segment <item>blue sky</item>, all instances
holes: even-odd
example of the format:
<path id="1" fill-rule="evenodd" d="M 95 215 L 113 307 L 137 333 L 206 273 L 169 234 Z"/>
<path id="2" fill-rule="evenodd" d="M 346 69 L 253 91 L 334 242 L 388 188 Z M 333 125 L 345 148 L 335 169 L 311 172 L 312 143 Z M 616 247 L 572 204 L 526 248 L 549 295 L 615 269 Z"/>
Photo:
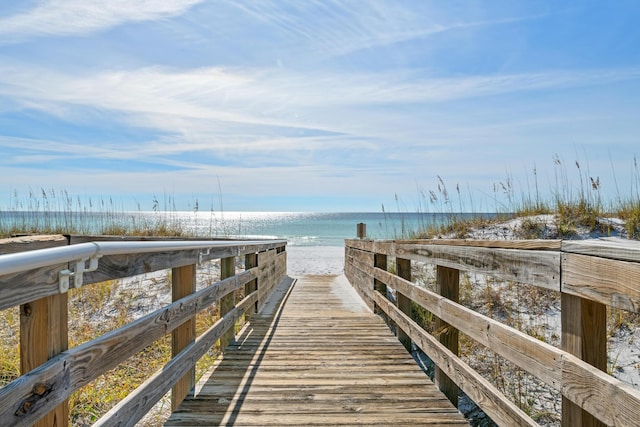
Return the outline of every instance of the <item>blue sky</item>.
<path id="1" fill-rule="evenodd" d="M 110 197 L 125 208 L 151 209 L 153 197 L 169 197 L 178 209 L 191 209 L 198 199 L 200 207 L 236 211 L 346 211 L 443 210 L 441 178 L 457 209 L 483 211 L 510 204 L 502 187 L 512 187 L 516 200 L 538 192 L 546 198 L 559 189 L 577 194 L 588 178 L 600 179 L 602 197 L 609 200 L 636 194 L 638 181 L 634 158 L 640 151 L 640 1 L 396 1 L 337 0 L 331 1 L 70 0 L 0 1 L 0 207 L 10 205 L 14 195 L 52 189 L 86 197 Z M 430 206 L 429 189 L 439 198 Z"/>

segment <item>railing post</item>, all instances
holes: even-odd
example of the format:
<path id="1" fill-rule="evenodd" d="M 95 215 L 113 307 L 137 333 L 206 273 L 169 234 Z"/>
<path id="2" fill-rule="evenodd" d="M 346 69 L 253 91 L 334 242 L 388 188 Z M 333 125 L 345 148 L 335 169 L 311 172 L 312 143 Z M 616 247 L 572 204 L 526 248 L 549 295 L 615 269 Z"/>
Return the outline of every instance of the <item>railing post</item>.
<path id="1" fill-rule="evenodd" d="M 24 304 L 20 308 L 20 351 L 21 375 L 24 375 L 68 348 L 68 293 L 43 298 Z M 39 427 L 64 426 L 68 425 L 68 401 L 65 401 L 40 420 L 33 425 Z"/>
<path id="2" fill-rule="evenodd" d="M 235 257 L 230 257 L 226 258 L 222 258 L 220 262 L 220 271 L 221 279 L 225 279 L 235 275 Z M 219 306 L 219 314 L 221 318 L 231 310 L 232 310 L 235 305 L 235 292 L 231 292 L 220 299 Z M 221 336 L 220 341 L 220 348 L 222 352 L 234 339 L 235 335 L 235 324 L 231 329 Z"/>
<path id="3" fill-rule="evenodd" d="M 398 276 L 406 280 L 411 281 L 411 261 L 408 259 L 396 258 L 396 271 Z M 396 295 L 397 299 L 397 307 L 404 313 L 410 317 L 412 317 L 411 308 L 411 300 L 403 294 L 398 291 Z M 410 353 L 411 350 L 411 340 L 405 332 L 399 328 L 397 328 L 397 335 L 399 340 Z"/>
<path id="4" fill-rule="evenodd" d="M 374 267 L 387 271 L 387 255 L 375 253 L 374 256 Z M 387 288 L 386 284 L 374 278 L 374 291 L 380 292 L 386 299 L 387 295 Z M 379 307 L 376 307 L 375 314 L 383 314 Z"/>
<path id="5" fill-rule="evenodd" d="M 455 302 L 459 301 L 459 270 L 437 265 L 436 290 L 438 294 Z M 436 319 L 436 335 L 438 335 L 440 343 L 444 344 L 448 349 L 456 355 L 459 355 L 459 331 L 440 319 Z M 435 382 L 438 387 L 457 408 L 458 402 L 459 388 L 443 371 L 436 366 L 435 373 Z"/>
<path id="6" fill-rule="evenodd" d="M 357 226 L 357 237 L 360 239 L 364 239 L 366 236 L 366 224 L 364 223 L 358 223 Z"/>
<path id="7" fill-rule="evenodd" d="M 600 303 L 564 293 L 561 293 L 561 323 L 562 327 L 561 338 L 561 348 L 588 363 L 601 370 L 606 371 L 607 358 L 606 349 L 606 306 Z M 563 396 L 562 401 L 562 427 L 576 426 L 604 427 L 604 424 Z"/>
<path id="8" fill-rule="evenodd" d="M 245 270 L 249 270 L 253 268 L 258 266 L 258 257 L 257 253 L 252 253 L 245 255 Z M 245 296 L 246 296 L 253 292 L 258 290 L 258 279 L 256 278 L 245 285 Z M 257 299 L 253 310 L 247 310 L 247 317 L 257 312 L 259 306 L 259 302 Z"/>
<path id="9" fill-rule="evenodd" d="M 185 266 L 172 269 L 172 301 L 176 301 L 195 292 L 196 288 L 196 265 L 187 265 Z M 172 356 L 174 357 L 182 351 L 187 346 L 195 341 L 196 333 L 196 321 L 194 316 L 175 329 L 172 333 Z M 172 387 L 171 403 L 172 411 L 175 411 L 187 395 L 191 392 L 195 385 L 195 366 L 190 370 Z"/>

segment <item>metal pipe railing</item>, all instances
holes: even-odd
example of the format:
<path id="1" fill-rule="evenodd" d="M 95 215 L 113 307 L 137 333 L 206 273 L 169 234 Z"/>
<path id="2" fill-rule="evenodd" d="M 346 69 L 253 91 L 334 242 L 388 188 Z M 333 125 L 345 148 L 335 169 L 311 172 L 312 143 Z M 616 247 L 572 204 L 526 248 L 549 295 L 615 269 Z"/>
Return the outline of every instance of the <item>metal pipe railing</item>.
<path id="1" fill-rule="evenodd" d="M 160 252 L 186 250 L 205 250 L 223 247 L 243 247 L 268 243 L 282 243 L 286 244 L 286 240 L 264 240 L 242 241 L 233 240 L 225 241 L 216 240 L 217 241 L 122 241 L 106 241 L 92 242 L 60 247 L 42 249 L 11 254 L 0 255 L 0 276 L 12 274 L 48 266 L 81 260 L 96 258 L 103 256 Z"/>

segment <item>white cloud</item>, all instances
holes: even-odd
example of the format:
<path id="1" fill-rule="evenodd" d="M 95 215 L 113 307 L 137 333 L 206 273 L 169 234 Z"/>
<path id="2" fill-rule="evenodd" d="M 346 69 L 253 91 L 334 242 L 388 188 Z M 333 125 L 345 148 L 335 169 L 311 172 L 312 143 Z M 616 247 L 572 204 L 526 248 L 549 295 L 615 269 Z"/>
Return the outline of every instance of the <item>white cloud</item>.
<path id="1" fill-rule="evenodd" d="M 6 17 L 0 18 L 0 43 L 14 41 L 35 36 L 40 36 L 86 34 L 96 32 L 128 22 L 142 21 L 162 19 L 182 14 L 195 5 L 204 0 L 62 0 L 45 0 L 37 3 L 36 7 L 25 12 Z"/>
<path id="2" fill-rule="evenodd" d="M 116 144 L 101 143 L 100 148 L 92 148 L 80 141 L 75 144 L 47 144 L 49 152 L 76 153 L 87 158 L 146 160 L 161 164 L 197 169 L 206 160 L 197 154 L 194 158 L 172 159 L 176 155 L 202 152 L 218 159 L 248 162 L 266 156 L 281 163 L 312 163 L 320 160 L 314 153 L 323 153 L 321 161 L 328 163 L 334 161 L 348 162 L 347 153 L 355 153 L 363 163 L 388 149 L 388 141 L 403 141 L 399 158 L 412 149 L 445 143 L 490 141 L 498 133 L 509 139 L 509 129 L 492 129 L 483 124 L 478 112 L 466 112 L 465 122 L 450 112 L 442 120 L 437 113 L 444 107 L 440 103 L 461 99 L 536 90 L 558 90 L 569 87 L 596 85 L 640 78 L 640 70 L 635 68 L 603 70 L 566 71 L 450 78 L 429 78 L 411 73 L 359 73 L 345 74 L 322 72 L 301 75 L 288 70 L 272 69 L 259 70 L 209 67 L 185 70 L 151 67 L 134 70 L 106 71 L 93 75 L 72 75 L 21 64 L 0 66 L 0 98 L 7 98 L 22 108 L 36 109 L 78 123 L 100 120 L 102 116 L 123 125 L 149 129 L 157 136 L 147 140 Z M 523 126 L 511 116 L 509 127 Z M 565 114 L 561 119 L 574 120 L 574 116 Z M 550 118 L 536 117 L 543 125 Z M 342 152 L 339 157 L 329 157 L 329 153 Z M 402 111 L 396 111 L 396 105 L 403 105 Z M 407 104 L 421 107 L 407 109 Z"/>
<path id="3" fill-rule="evenodd" d="M 0 67 L 0 94 L 13 98 L 32 108 L 39 102 L 82 106 L 131 113 L 162 115 L 163 122 L 172 115 L 180 118 L 216 120 L 258 125 L 304 127 L 314 120 L 305 116 L 305 109 L 320 109 L 349 108 L 368 105 L 388 105 L 414 103 L 436 103 L 461 99 L 519 92 L 600 85 L 621 81 L 640 79 L 640 68 L 630 68 L 575 71 L 554 71 L 518 74 L 473 76 L 450 78 L 431 78 L 419 76 L 415 73 L 336 73 L 324 72 L 302 74 L 274 69 L 259 70 L 241 69 L 227 69 L 212 67 L 185 70 L 151 67 L 134 70 L 109 71 L 87 76 L 63 74 L 26 65 Z"/>

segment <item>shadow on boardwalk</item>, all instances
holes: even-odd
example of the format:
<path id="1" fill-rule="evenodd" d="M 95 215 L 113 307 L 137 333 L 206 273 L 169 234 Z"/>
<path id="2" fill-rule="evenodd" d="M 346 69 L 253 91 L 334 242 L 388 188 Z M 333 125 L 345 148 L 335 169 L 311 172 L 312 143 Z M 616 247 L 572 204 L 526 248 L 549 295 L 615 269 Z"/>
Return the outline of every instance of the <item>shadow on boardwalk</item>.
<path id="1" fill-rule="evenodd" d="M 459 413 L 428 379 L 382 321 L 359 300 L 343 276 L 305 276 L 295 281 L 289 280 L 280 284 L 262 313 L 253 317 L 248 327 L 241 331 L 235 343 L 227 348 L 225 355 L 213 369 L 212 375 L 199 383 L 196 396 L 186 400 L 167 422 L 166 426 L 207 425 L 404 425 L 468 425 Z M 278 308 L 278 302 L 283 300 L 284 304 Z"/>

